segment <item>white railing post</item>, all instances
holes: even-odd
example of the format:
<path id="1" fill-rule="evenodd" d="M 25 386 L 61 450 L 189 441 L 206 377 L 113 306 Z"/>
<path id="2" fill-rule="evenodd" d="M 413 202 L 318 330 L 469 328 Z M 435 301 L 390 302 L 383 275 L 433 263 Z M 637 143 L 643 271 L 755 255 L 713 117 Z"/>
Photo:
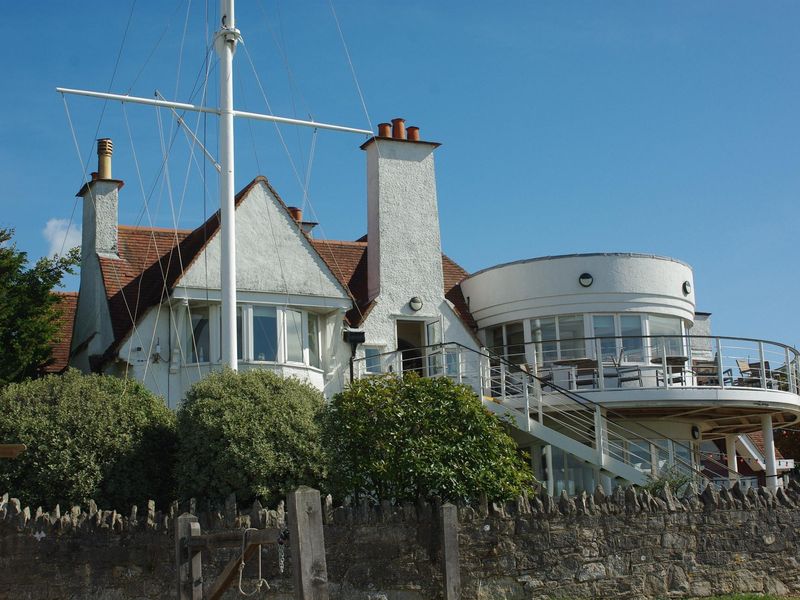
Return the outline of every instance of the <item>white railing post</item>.
<path id="1" fill-rule="evenodd" d="M 789 348 L 785 346 L 785 358 L 786 372 L 788 391 L 795 393 L 794 378 L 793 367 L 790 359 L 790 355 Z"/>
<path id="2" fill-rule="evenodd" d="M 602 340 L 599 338 L 595 338 L 595 354 L 597 363 L 598 383 L 598 387 L 601 391 L 605 389 L 604 376 L 603 362 L 602 349 Z"/>
<path id="3" fill-rule="evenodd" d="M 605 467 L 607 463 L 607 448 L 608 444 L 607 437 L 608 433 L 604 421 L 600 406 L 596 404 L 594 417 L 595 441 L 596 447 L 598 454 L 598 459 L 600 467 Z"/>
<path id="4" fill-rule="evenodd" d="M 523 390 L 525 405 L 526 429 L 529 433 L 531 429 L 530 418 L 530 405 L 529 390 L 528 388 L 529 384 L 526 377 L 525 379 L 523 376 L 522 381 Z"/>
<path id="5" fill-rule="evenodd" d="M 759 341 L 758 344 L 759 353 L 760 369 L 760 373 L 761 385 L 762 389 L 767 389 L 767 382 L 765 365 L 764 350 L 763 342 Z"/>
<path id="6" fill-rule="evenodd" d="M 463 383 L 463 355 L 464 349 L 459 346 L 457 349 L 457 379 L 459 384 Z"/>
<path id="7" fill-rule="evenodd" d="M 500 361 L 500 393 L 502 402 L 505 402 L 506 398 L 506 368 L 504 362 Z"/>
<path id="8" fill-rule="evenodd" d="M 661 340 L 660 349 L 662 362 L 664 383 L 665 387 L 669 388 L 670 384 L 669 379 L 670 379 L 670 375 L 668 371 L 667 359 L 666 342 L 666 338 L 662 337 Z"/>
<path id="9" fill-rule="evenodd" d="M 716 353 L 717 357 L 718 379 L 719 386 L 724 389 L 724 375 L 723 366 L 722 345 L 721 340 L 718 336 L 716 339 Z"/>

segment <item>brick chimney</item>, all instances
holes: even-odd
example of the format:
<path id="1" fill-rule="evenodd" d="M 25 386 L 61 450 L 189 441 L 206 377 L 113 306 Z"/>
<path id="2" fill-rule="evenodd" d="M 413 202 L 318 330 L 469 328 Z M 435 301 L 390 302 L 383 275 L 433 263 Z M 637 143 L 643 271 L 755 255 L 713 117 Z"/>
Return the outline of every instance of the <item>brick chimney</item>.
<path id="1" fill-rule="evenodd" d="M 444 299 L 441 248 L 433 152 L 440 144 L 420 140 L 419 127 L 405 127 L 405 121 L 398 118 L 378 126 L 379 134 L 360 146 L 367 154 L 368 218 L 368 293 L 371 300 L 380 295 L 382 304 L 387 302 L 394 311 L 406 311 L 410 297 L 420 297 L 427 308 L 437 306 Z"/>
<path id="2" fill-rule="evenodd" d="M 81 252 L 83 260 L 94 253 L 108 257 L 118 257 L 118 192 L 124 182 L 112 178 L 111 159 L 113 152 L 113 141 L 107 137 L 97 140 L 98 171 L 93 173 L 90 181 L 83 186 L 77 195 L 83 199 L 82 241 Z"/>

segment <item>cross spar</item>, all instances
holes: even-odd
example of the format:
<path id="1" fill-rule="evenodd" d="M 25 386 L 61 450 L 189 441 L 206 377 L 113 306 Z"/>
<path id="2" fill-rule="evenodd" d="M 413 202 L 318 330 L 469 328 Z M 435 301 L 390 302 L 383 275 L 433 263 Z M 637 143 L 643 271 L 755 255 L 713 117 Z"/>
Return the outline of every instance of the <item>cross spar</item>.
<path id="1" fill-rule="evenodd" d="M 237 371 L 236 286 L 234 196 L 235 156 L 233 118 L 237 117 L 372 136 L 372 131 L 342 126 L 235 110 L 233 106 L 233 57 L 241 34 L 235 26 L 234 0 L 220 0 L 221 25 L 215 36 L 215 47 L 220 63 L 220 104 L 219 108 L 147 98 L 58 87 L 57 92 L 64 94 L 77 95 L 216 115 L 220 118 L 219 131 L 220 198 L 222 327 L 221 331 L 222 361 L 225 366 Z"/>

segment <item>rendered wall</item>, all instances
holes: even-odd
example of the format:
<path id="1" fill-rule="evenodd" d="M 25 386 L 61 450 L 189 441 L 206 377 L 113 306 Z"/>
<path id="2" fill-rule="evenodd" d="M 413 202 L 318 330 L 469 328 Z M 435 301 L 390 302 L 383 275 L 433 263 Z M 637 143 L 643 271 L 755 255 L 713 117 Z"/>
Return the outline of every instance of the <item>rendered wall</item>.
<path id="1" fill-rule="evenodd" d="M 462 284 L 464 295 L 469 298 L 470 309 L 480 328 L 526 318 L 566 314 L 601 312 L 640 312 L 672 315 L 693 322 L 695 305 L 692 270 L 687 264 L 671 259 L 644 255 L 626 254 L 586 254 L 525 260 L 486 269 L 467 278 Z M 590 273 L 594 280 L 590 287 L 582 287 L 578 281 L 581 273 Z M 683 293 L 683 284 L 686 280 L 692 285 L 692 291 L 687 295 Z"/>
<path id="2" fill-rule="evenodd" d="M 798 489 L 771 491 L 706 490 L 701 494 L 692 491 L 680 500 L 665 489 L 657 498 L 641 490 L 617 489 L 613 495 L 520 498 L 505 505 L 482 504 L 459 508 L 460 573 L 464 600 L 579 598 L 655 599 L 701 597 L 730 592 L 766 592 L 779 595 L 800 592 L 800 517 Z M 174 543 L 171 528 L 179 509 L 176 502 L 163 514 L 152 504 L 124 514 L 89 506 L 88 510 L 32 511 L 5 497 L 0 500 L 0 600 L 25 600 L 66 597 L 125 600 L 174 597 Z M 324 508 L 326 556 L 332 600 L 433 600 L 442 596 L 437 506 L 425 502 L 396 506 L 384 501 L 379 507 Z M 258 505 L 239 513 L 231 500 L 215 511 L 199 513 L 202 531 L 247 527 L 277 526 L 285 521 L 282 506 L 269 512 Z M 284 576 L 278 574 L 276 552 L 270 548 L 264 558 L 264 573 L 273 591 L 269 598 L 291 599 L 291 555 Z M 204 586 L 208 586 L 235 550 L 203 554 Z M 244 589 L 251 591 L 253 572 L 249 570 Z M 225 598 L 238 597 L 232 589 Z"/>

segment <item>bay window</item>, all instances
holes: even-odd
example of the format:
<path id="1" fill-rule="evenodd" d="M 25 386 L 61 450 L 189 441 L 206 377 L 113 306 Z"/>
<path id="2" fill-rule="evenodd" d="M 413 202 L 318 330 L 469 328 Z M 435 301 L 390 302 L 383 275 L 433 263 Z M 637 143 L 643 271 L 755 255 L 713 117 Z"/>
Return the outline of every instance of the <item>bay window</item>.
<path id="1" fill-rule="evenodd" d="M 289 363 L 321 368 L 320 318 L 317 314 L 294 308 L 254 304 L 242 304 L 237 307 L 236 323 L 237 331 L 237 357 L 241 362 Z M 189 312 L 185 358 L 187 364 L 219 361 L 220 346 L 221 315 L 219 319 L 219 327 L 209 328 L 210 315 L 214 315 L 215 323 L 220 312 L 218 305 L 190 304 Z"/>

